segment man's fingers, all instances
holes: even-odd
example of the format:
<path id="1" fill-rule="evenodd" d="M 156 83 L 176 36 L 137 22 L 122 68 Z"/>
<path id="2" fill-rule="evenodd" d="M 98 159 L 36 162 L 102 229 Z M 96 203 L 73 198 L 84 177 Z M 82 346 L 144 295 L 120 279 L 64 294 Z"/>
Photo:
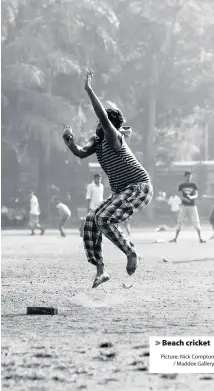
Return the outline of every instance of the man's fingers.
<path id="1" fill-rule="evenodd" d="M 91 68 L 90 70 L 87 70 L 87 73 L 85 81 L 87 79 L 90 78 L 88 77 L 92 78 L 94 74 L 94 72 Z"/>

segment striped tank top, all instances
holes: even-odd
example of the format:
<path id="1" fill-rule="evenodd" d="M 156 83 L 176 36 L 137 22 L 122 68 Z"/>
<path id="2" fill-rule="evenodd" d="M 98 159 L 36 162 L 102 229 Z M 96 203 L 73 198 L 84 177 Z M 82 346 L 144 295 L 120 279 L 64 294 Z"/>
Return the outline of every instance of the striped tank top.
<path id="1" fill-rule="evenodd" d="M 148 173 L 136 158 L 126 143 L 123 136 L 122 139 L 122 146 L 119 151 L 115 151 L 109 144 L 105 138 L 101 142 L 97 135 L 96 144 L 96 153 L 98 161 L 100 165 L 108 177 L 110 185 L 112 191 L 118 193 L 122 191 L 129 185 L 134 183 L 143 182 L 150 182 L 150 178 Z"/>

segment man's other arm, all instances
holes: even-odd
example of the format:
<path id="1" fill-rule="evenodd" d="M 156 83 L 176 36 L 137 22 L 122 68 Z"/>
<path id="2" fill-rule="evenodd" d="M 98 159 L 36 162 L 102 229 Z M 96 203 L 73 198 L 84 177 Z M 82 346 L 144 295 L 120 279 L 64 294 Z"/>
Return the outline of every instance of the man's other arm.
<path id="1" fill-rule="evenodd" d="M 195 185 L 193 190 L 194 192 L 194 194 L 193 195 L 189 195 L 188 198 L 191 200 L 197 199 L 198 197 L 198 189 L 196 185 Z"/>
<path id="2" fill-rule="evenodd" d="M 81 159 L 85 158 L 95 153 L 96 135 L 93 135 L 89 140 L 87 144 L 83 147 L 79 146 L 75 143 L 74 137 L 69 137 L 69 139 L 68 139 L 65 137 L 63 137 L 64 141 L 66 145 L 70 150 L 73 154 Z"/>
<path id="3" fill-rule="evenodd" d="M 182 185 L 180 185 L 178 189 L 179 193 L 179 196 L 181 200 L 187 203 L 191 203 L 191 202 L 187 195 L 185 196 L 183 192 Z"/>

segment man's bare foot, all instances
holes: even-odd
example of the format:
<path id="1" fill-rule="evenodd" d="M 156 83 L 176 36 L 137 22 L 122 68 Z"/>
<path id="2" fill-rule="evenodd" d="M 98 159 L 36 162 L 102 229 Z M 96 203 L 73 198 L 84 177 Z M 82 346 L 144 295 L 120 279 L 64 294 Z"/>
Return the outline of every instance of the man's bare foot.
<path id="1" fill-rule="evenodd" d="M 127 264 L 126 269 L 129 276 L 130 274 L 130 276 L 135 273 L 136 269 L 137 269 L 138 263 L 141 259 L 141 257 L 140 256 L 136 254 L 132 254 L 127 257 Z"/>
<path id="2" fill-rule="evenodd" d="M 97 268 L 97 272 L 92 288 L 96 288 L 103 283 L 109 280 L 110 278 L 109 274 L 105 271 L 105 266 L 103 265 L 98 265 Z"/>
<path id="3" fill-rule="evenodd" d="M 110 279 L 110 275 L 109 277 L 108 273 L 105 272 L 104 274 L 98 277 L 96 276 L 95 280 L 94 281 L 92 288 L 96 288 L 103 283 L 108 281 Z"/>

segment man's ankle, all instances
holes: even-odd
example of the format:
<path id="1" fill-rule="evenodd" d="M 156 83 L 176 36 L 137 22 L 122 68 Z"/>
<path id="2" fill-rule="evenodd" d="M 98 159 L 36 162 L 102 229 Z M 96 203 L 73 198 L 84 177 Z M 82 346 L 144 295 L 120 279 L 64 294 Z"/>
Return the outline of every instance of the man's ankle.
<path id="1" fill-rule="evenodd" d="M 97 274 L 100 275 L 104 273 L 105 269 L 105 267 L 103 263 L 101 264 L 97 264 Z"/>
<path id="2" fill-rule="evenodd" d="M 127 258 L 137 258 L 138 255 L 137 254 L 135 251 L 132 251 L 127 254 Z"/>

